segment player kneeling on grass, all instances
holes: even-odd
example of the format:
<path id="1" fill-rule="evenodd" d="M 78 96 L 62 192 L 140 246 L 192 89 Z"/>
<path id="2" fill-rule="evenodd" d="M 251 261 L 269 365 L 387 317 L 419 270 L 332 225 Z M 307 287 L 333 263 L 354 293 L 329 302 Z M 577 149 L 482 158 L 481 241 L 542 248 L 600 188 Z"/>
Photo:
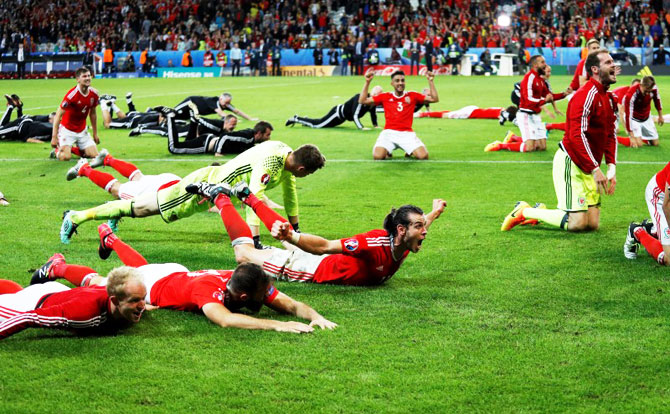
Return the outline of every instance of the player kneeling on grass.
<path id="1" fill-rule="evenodd" d="M 622 104 L 624 108 L 624 114 L 625 124 L 630 140 L 630 147 L 639 147 L 645 144 L 653 146 L 658 146 L 658 133 L 654 124 L 654 119 L 650 116 L 651 102 L 652 100 L 658 113 L 657 121 L 660 127 L 664 124 L 664 119 L 662 111 L 662 106 L 657 86 L 653 76 L 645 76 L 640 83 L 631 86 L 624 97 Z"/>
<path id="2" fill-rule="evenodd" d="M 340 240 L 327 240 L 318 236 L 298 233 L 291 226 L 289 222 L 269 208 L 251 192 L 243 181 L 232 188 L 225 185 L 212 185 L 204 182 L 189 186 L 186 190 L 214 201 L 219 210 L 235 252 L 236 260 L 240 263 L 250 262 L 261 266 L 266 273 L 274 278 L 289 281 L 365 286 L 382 284 L 393 276 L 410 252 L 418 252 L 430 226 L 444 211 L 447 202 L 440 199 L 434 200 L 432 211 L 426 215 L 416 206 L 406 205 L 392 211 L 384 220 L 384 229 L 375 230 Z M 236 196 L 245 204 L 251 207 L 275 238 L 293 244 L 289 250 L 273 248 L 262 250 L 254 249 L 250 229 L 231 203 L 230 195 Z"/>
<path id="3" fill-rule="evenodd" d="M 644 220 L 641 224 L 634 222 L 630 224 L 624 246 L 624 256 L 629 259 L 636 259 L 640 243 L 643 245 L 649 254 L 660 264 L 670 266 L 670 228 L 667 224 L 670 220 L 670 196 L 669 192 L 670 178 L 670 162 L 663 169 L 653 176 L 646 187 L 645 198 L 652 221 Z"/>
<path id="4" fill-rule="evenodd" d="M 114 251 L 125 265 L 135 268 L 143 277 L 147 288 L 146 301 L 152 307 L 194 312 L 201 312 L 210 320 L 220 326 L 248 329 L 262 329 L 296 333 L 305 333 L 312 332 L 315 326 L 325 329 L 333 329 L 338 325 L 327 320 L 308 305 L 295 300 L 277 290 L 259 266 L 250 263 L 240 265 L 234 270 L 201 270 L 192 272 L 183 266 L 175 263 L 159 264 L 148 264 L 144 257 L 117 237 L 106 224 L 99 225 L 100 241 L 99 253 L 101 258 L 105 259 Z M 50 261 L 58 260 L 59 266 L 52 266 L 35 279 L 35 282 L 64 278 L 74 284 L 80 286 L 104 285 L 109 283 L 108 279 L 100 276 L 91 268 L 83 266 L 67 265 L 62 255 L 55 255 Z M 286 322 L 256 318 L 238 313 L 243 307 L 255 313 L 259 311 L 264 304 L 278 312 L 293 315 L 310 321 L 310 325 L 294 321 Z"/>
<path id="5" fill-rule="evenodd" d="M 44 275 L 67 271 L 67 267 L 62 255 L 56 254 L 47 263 L 35 272 L 30 286 L 18 291 L 12 282 L 0 280 L 0 340 L 31 327 L 36 327 L 72 330 L 77 332 L 99 334 L 113 334 L 138 322 L 145 308 L 145 298 L 147 292 L 140 273 L 136 269 L 129 267 L 119 267 L 109 273 L 106 286 L 79 287 L 71 289 L 58 282 L 52 281 Z M 45 284 L 32 284 L 40 279 Z M 71 271 L 81 271 L 80 267 Z"/>
<path id="6" fill-rule="evenodd" d="M 585 64 L 589 80 L 574 96 L 568 104 L 565 135 L 554 157 L 553 164 L 553 179 L 558 202 L 558 209 L 532 208 L 525 202 L 518 202 L 512 212 L 506 216 L 501 227 L 501 231 L 507 231 L 520 224 L 527 224 L 535 220 L 570 231 L 587 231 L 596 230 L 599 225 L 600 201 L 602 192 L 611 195 L 615 192 L 616 180 L 615 169 L 617 148 L 616 133 L 614 128 L 616 105 L 606 90 L 616 81 L 616 71 L 613 59 L 605 49 L 589 55 Z M 604 155 L 608 166 L 607 176 L 600 169 L 600 165 Z"/>

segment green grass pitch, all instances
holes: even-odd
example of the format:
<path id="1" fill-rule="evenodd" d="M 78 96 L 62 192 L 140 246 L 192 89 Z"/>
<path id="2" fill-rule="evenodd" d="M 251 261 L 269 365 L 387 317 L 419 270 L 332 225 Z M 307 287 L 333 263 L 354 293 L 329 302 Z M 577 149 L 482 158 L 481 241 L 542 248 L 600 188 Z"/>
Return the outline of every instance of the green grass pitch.
<path id="1" fill-rule="evenodd" d="M 430 151 L 430 162 L 406 162 L 398 151 L 394 162 L 371 162 L 371 149 L 379 131 L 358 131 L 351 122 L 331 130 L 283 127 L 291 114 L 319 116 L 361 90 L 363 78 L 221 78 L 202 80 L 94 80 L 93 87 L 119 97 L 117 104 L 125 111 L 124 94 L 132 90 L 137 107 L 174 105 L 187 95 L 211 95 L 230 90 L 235 106 L 276 126 L 272 137 L 295 147 L 306 142 L 318 145 L 329 159 L 324 170 L 298 181 L 302 230 L 335 239 L 380 227 L 389 208 L 410 202 L 429 210 L 433 197 L 448 201 L 447 212 L 434 224 L 419 254 L 411 254 L 395 276 L 382 287 L 363 288 L 276 283 L 281 291 L 310 305 L 341 326 L 337 330 L 304 335 L 217 328 L 201 315 L 161 310 L 147 313 L 139 325 L 116 337 L 76 337 L 66 332 L 30 329 L 0 343 L 0 412 L 240 412 L 658 412 L 666 410 L 670 392 L 669 273 L 643 252 L 636 261 L 626 260 L 621 251 L 628 223 L 648 216 L 643 194 L 647 181 L 670 159 L 670 127 L 660 127 L 660 148 L 620 149 L 616 195 L 604 198 L 599 232 L 577 235 L 545 228 L 518 228 L 503 234 L 498 228 L 517 200 L 555 204 L 550 164 L 561 133 L 550 133 L 547 153 L 483 153 L 484 146 L 508 131 L 493 120 L 417 119 L 413 126 Z M 67 247 L 57 238 L 63 210 L 91 207 L 112 198 L 85 178 L 67 182 L 64 173 L 74 164 L 48 160 L 49 145 L 2 143 L 0 147 L 0 188 L 12 204 L 0 209 L 0 276 L 28 285 L 31 272 L 55 252 L 63 252 L 70 263 L 86 264 L 104 274 L 121 263 L 114 254 L 106 263 L 97 258 L 97 222 L 85 223 Z M 153 263 L 175 261 L 193 269 L 234 268 L 234 256 L 218 214 L 202 214 L 168 225 L 157 217 L 122 221 L 119 235 Z M 146 173 L 172 172 L 184 175 L 215 160 L 213 156 L 170 156 L 164 138 L 153 136 L 129 138 L 126 131 L 100 129 L 101 144 L 119 158 L 132 160 Z M 433 110 L 454 109 L 467 105 L 507 107 L 514 78 L 437 77 L 440 100 Z M 1 93 L 19 93 L 29 114 L 53 111 L 75 80 L 0 81 Z M 426 86 L 425 78 L 407 77 L 408 89 L 419 90 Z M 568 85 L 570 78 L 557 76 L 551 80 L 556 91 Z M 660 92 L 670 91 L 670 79 L 659 78 Z M 390 78 L 377 78 L 372 82 L 389 90 Z M 263 309 L 260 317 L 290 319 Z M 268 195 L 281 202 L 280 189 Z M 264 241 L 273 243 L 263 228 Z"/>

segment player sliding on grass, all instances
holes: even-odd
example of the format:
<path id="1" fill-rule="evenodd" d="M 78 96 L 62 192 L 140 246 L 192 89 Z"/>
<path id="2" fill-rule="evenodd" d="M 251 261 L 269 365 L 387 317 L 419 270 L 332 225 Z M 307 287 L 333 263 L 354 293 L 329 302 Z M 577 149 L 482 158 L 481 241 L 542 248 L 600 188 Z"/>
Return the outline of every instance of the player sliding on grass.
<path id="1" fill-rule="evenodd" d="M 100 334 L 113 334 L 138 322 L 145 308 L 145 298 L 147 292 L 140 273 L 135 269 L 128 267 L 119 267 L 109 273 L 106 286 L 81 287 L 72 289 L 44 277 L 40 284 L 29 286 L 17 292 L 13 286 L 6 281 L 0 280 L 0 340 L 28 328 L 35 327 L 62 329 Z M 33 280 L 38 281 L 42 275 L 62 271 L 66 266 L 62 255 L 56 254 L 48 262 L 34 273 Z M 81 266 L 67 271 L 83 273 Z"/>
<path id="2" fill-rule="evenodd" d="M 185 188 L 188 184 L 205 181 L 217 184 L 222 183 L 234 184 L 243 180 L 249 180 L 252 189 L 264 195 L 265 190 L 282 185 L 285 209 L 293 226 L 298 227 L 298 203 L 295 177 L 304 177 L 323 167 L 326 160 L 314 145 L 303 145 L 294 151 L 284 143 L 277 141 L 267 141 L 252 148 L 239 155 L 222 166 L 211 166 L 199 169 L 188 175 L 178 182 L 162 187 L 156 192 L 146 193 L 131 200 L 118 200 L 83 211 L 66 211 L 60 231 L 61 241 L 67 244 L 77 227 L 86 221 L 114 219 L 125 217 L 146 217 L 160 214 L 164 221 L 168 223 L 208 209 L 207 203 L 198 203 L 197 197 L 187 192 Z M 258 236 L 258 219 L 249 207 L 247 213 L 247 221 L 255 230 Z"/>
<path id="3" fill-rule="evenodd" d="M 270 279 L 259 266 L 249 263 L 240 265 L 234 270 L 208 270 L 190 271 L 178 263 L 149 264 L 144 257 L 117 237 L 106 224 L 99 225 L 100 242 L 99 253 L 101 258 L 105 259 L 114 251 L 125 265 L 134 268 L 142 275 L 146 288 L 146 302 L 154 307 L 193 312 L 202 312 L 209 320 L 222 327 L 275 330 L 281 332 L 304 333 L 312 332 L 316 326 L 325 329 L 333 329 L 338 325 L 326 319 L 306 304 L 299 302 L 280 292 L 273 286 Z M 50 261 L 51 265 L 33 278 L 33 282 L 40 283 L 56 279 L 63 278 L 78 286 L 106 285 L 109 279 L 99 276 L 92 268 L 66 264 L 63 255 L 56 254 Z M 310 321 L 309 325 L 293 321 L 286 322 L 257 318 L 237 313 L 244 307 L 255 313 L 259 311 L 264 304 L 278 312 L 293 315 Z"/>
<path id="4" fill-rule="evenodd" d="M 339 240 L 327 240 L 315 235 L 297 233 L 286 220 L 269 208 L 251 192 L 243 181 L 231 188 L 225 184 L 217 185 L 199 183 L 186 187 L 188 191 L 213 201 L 220 210 L 221 216 L 233 246 L 238 263 L 254 263 L 262 267 L 267 274 L 277 279 L 291 281 L 365 286 L 382 284 L 393 276 L 409 253 L 419 251 L 431 225 L 444 211 L 447 202 L 440 199 L 434 200 L 432 211 L 425 216 L 420 208 L 412 205 L 405 205 L 391 211 L 384 220 L 384 229 L 374 230 Z M 263 250 L 254 249 L 250 229 L 233 206 L 229 195 L 234 195 L 253 210 L 277 239 L 291 243 L 295 246 L 287 250 L 274 248 Z"/>
<path id="5" fill-rule="evenodd" d="M 568 104 L 566 133 L 553 159 L 553 172 L 554 186 L 558 201 L 558 208 L 553 210 L 538 208 L 531 208 L 525 201 L 518 202 L 514 209 L 504 220 L 500 230 L 507 231 L 529 219 L 536 220 L 570 231 L 596 230 L 599 225 L 600 201 L 602 192 L 610 195 L 614 193 L 616 184 L 615 169 L 617 150 L 616 131 L 614 130 L 616 105 L 612 96 L 607 91 L 610 85 L 616 83 L 616 71 L 613 59 L 605 49 L 589 55 L 585 64 L 590 80 L 576 93 Z M 604 154 L 608 167 L 606 177 L 601 171 L 599 167 Z"/>
<path id="6" fill-rule="evenodd" d="M 670 162 L 651 178 L 645 190 L 645 198 L 652 221 L 644 220 L 641 224 L 634 222 L 630 224 L 624 246 L 624 256 L 629 259 L 636 259 L 640 243 L 659 264 L 670 266 L 670 228 L 668 224 L 670 220 L 670 196 L 669 192 L 670 178 Z"/>

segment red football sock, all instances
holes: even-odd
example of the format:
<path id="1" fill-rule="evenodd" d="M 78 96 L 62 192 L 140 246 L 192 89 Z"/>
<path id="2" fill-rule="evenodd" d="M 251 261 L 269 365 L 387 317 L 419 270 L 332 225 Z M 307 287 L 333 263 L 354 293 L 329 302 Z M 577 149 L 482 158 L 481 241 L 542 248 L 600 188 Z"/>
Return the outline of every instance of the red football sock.
<path id="1" fill-rule="evenodd" d="M 442 118 L 443 114 L 450 112 L 451 111 L 434 111 L 430 112 L 427 112 L 421 113 L 420 117 L 421 117 Z"/>
<path id="2" fill-rule="evenodd" d="M 22 286 L 15 282 L 10 280 L 0 279 L 0 295 L 5 294 L 10 294 L 15 293 L 21 290 L 22 290 Z"/>
<path id="3" fill-rule="evenodd" d="M 280 215 L 270 208 L 253 194 L 252 194 L 245 198 L 247 199 L 243 202 L 252 208 L 256 214 L 264 224 L 268 230 L 271 230 L 274 222 L 278 221 L 285 222 L 289 222 L 285 218 Z"/>
<path id="4" fill-rule="evenodd" d="M 125 177 L 130 179 L 135 172 L 140 170 L 133 164 L 128 162 L 113 158 L 111 155 L 107 155 L 102 163 L 106 166 L 110 166 L 116 170 Z"/>
<path id="5" fill-rule="evenodd" d="M 644 228 L 640 227 L 635 230 L 634 235 L 645 248 L 650 255 L 656 260 L 659 261 L 659 255 L 663 252 L 663 248 L 659 240 L 650 235 Z"/>
<path id="6" fill-rule="evenodd" d="M 508 142 L 510 143 L 514 143 L 523 142 L 523 141 L 522 137 L 514 135 L 512 135 L 509 140 Z"/>
<path id="7" fill-rule="evenodd" d="M 237 211 L 231 202 L 230 198 L 224 194 L 220 194 L 214 201 L 217 208 L 219 208 L 221 217 L 231 242 L 235 242 L 235 240 L 247 238 L 251 242 L 253 236 L 249 227 Z"/>
<path id="8" fill-rule="evenodd" d="M 477 108 L 470 114 L 469 119 L 498 119 L 501 113 L 502 108 Z"/>
<path id="9" fill-rule="evenodd" d="M 515 152 L 524 152 L 524 146 L 523 142 L 519 142 L 513 141 L 514 142 L 505 143 L 501 144 L 501 148 L 504 149 Z"/>
<path id="10" fill-rule="evenodd" d="M 89 164 L 85 164 L 80 168 L 79 172 L 79 176 L 85 176 L 89 178 L 92 182 L 101 188 L 109 192 L 108 186 L 111 182 L 117 180 L 111 174 L 95 170 Z"/>
<path id="11" fill-rule="evenodd" d="M 132 267 L 140 267 L 148 264 L 145 258 L 138 252 L 130 246 L 121 240 L 116 235 L 112 233 L 105 238 L 105 243 L 106 247 L 113 249 L 117 254 L 119 258 L 123 263 L 124 265 Z"/>
<path id="12" fill-rule="evenodd" d="M 71 147 L 71 153 L 80 157 L 82 157 L 82 153 L 80 149 L 77 147 Z"/>
<path id="13" fill-rule="evenodd" d="M 618 143 L 627 147 L 630 147 L 630 139 L 629 137 L 617 136 L 617 139 Z"/>
<path id="14" fill-rule="evenodd" d="M 565 131 L 566 125 L 566 123 L 547 123 L 546 125 L 546 129 L 549 130 L 561 130 Z"/>
<path id="15" fill-rule="evenodd" d="M 52 270 L 52 276 L 56 278 L 63 278 L 76 286 L 82 286 L 82 282 L 86 279 L 86 276 L 93 274 L 98 274 L 95 270 L 91 268 L 86 266 L 76 265 L 72 265 L 64 263 L 60 263 L 62 264 L 55 265 Z"/>

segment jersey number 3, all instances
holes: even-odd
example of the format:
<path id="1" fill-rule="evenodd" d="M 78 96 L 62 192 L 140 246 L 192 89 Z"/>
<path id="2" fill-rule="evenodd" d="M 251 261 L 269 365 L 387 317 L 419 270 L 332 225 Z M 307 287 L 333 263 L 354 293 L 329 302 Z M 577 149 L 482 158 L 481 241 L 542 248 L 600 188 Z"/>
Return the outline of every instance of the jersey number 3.
<path id="1" fill-rule="evenodd" d="M 397 101 L 397 110 L 398 112 L 402 112 L 404 108 L 403 105 L 403 103 L 399 101 L 398 103 Z"/>

